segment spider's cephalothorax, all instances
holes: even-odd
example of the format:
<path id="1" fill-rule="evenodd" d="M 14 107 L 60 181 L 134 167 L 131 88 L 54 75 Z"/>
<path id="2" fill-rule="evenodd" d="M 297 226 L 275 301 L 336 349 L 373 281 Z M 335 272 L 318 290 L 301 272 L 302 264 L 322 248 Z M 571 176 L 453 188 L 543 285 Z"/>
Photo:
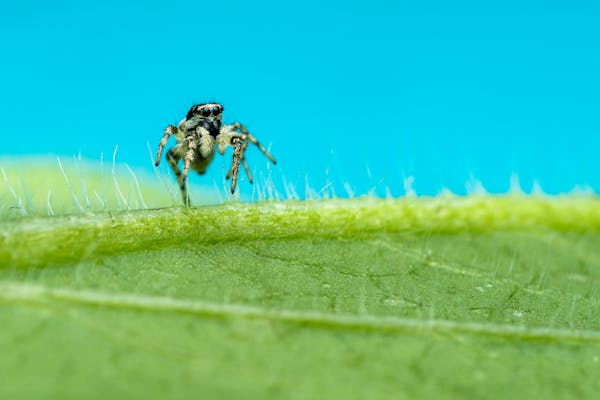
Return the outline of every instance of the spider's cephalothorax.
<path id="1" fill-rule="evenodd" d="M 222 115 L 223 107 L 219 104 L 207 103 L 194 106 L 189 110 L 185 119 L 184 129 L 186 133 L 193 131 L 196 127 L 200 126 L 207 130 L 210 135 L 216 138 L 220 132 L 220 130 L 222 123 Z"/>
<path id="2" fill-rule="evenodd" d="M 207 103 L 192 106 L 188 112 L 186 118 L 181 121 L 178 126 L 168 125 L 159 144 L 155 165 L 158 167 L 163 150 L 170 136 L 174 135 L 177 141 L 176 145 L 169 149 L 166 156 L 168 161 L 176 176 L 181 189 L 184 203 L 189 205 L 189 199 L 186 187 L 187 176 L 190 168 L 203 175 L 216 154 L 217 149 L 222 156 L 228 146 L 234 146 L 232 164 L 226 176 L 227 179 L 232 178 L 231 192 L 234 193 L 236 187 L 240 163 L 242 163 L 251 184 L 252 176 L 245 157 L 245 152 L 250 142 L 256 145 L 268 159 L 275 164 L 276 160 L 269 153 L 247 129 L 241 123 L 234 123 L 230 125 L 222 125 L 222 118 L 223 106 L 216 103 Z M 184 167 L 183 172 L 179 168 L 178 161 L 183 158 Z"/>

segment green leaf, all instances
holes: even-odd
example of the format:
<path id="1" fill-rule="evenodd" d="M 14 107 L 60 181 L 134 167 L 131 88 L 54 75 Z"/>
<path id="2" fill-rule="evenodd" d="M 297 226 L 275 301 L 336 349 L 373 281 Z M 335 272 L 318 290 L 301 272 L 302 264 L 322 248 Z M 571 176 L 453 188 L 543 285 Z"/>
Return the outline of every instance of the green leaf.
<path id="1" fill-rule="evenodd" d="M 600 201 L 594 197 L 442 197 L 432 198 L 329 200 L 303 202 L 229 203 L 223 206 L 91 213 L 58 217 L 15 217 L 0 224 L 0 398 L 374 398 L 595 398 L 600 391 Z"/>

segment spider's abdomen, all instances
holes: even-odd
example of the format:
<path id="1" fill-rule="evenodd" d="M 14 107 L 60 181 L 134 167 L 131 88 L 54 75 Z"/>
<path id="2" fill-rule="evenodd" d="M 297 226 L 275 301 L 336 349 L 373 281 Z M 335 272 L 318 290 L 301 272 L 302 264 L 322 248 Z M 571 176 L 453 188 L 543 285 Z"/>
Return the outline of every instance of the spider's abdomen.
<path id="1" fill-rule="evenodd" d="M 191 169 L 195 171 L 199 174 L 204 174 L 212 161 L 215 155 L 215 151 L 212 151 L 212 152 L 208 154 L 206 158 L 202 156 L 194 159 L 191 164 Z"/>

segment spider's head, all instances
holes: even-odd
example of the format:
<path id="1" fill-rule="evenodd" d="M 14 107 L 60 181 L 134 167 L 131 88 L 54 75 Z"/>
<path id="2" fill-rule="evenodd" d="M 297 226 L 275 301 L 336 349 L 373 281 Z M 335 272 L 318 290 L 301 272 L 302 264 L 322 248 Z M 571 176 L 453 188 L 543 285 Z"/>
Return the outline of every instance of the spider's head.
<path id="1" fill-rule="evenodd" d="M 199 120 L 206 120 L 213 121 L 217 120 L 220 122 L 222 117 L 223 107 L 221 104 L 215 103 L 206 103 L 192 106 L 187 115 L 186 119 L 191 120 L 189 119 L 195 118 Z"/>
<path id="2" fill-rule="evenodd" d="M 219 133 L 221 127 L 223 106 L 217 103 L 206 103 L 192 106 L 187 115 L 184 124 L 184 128 L 186 132 L 194 131 L 199 126 L 205 128 L 211 136 L 216 137 Z"/>

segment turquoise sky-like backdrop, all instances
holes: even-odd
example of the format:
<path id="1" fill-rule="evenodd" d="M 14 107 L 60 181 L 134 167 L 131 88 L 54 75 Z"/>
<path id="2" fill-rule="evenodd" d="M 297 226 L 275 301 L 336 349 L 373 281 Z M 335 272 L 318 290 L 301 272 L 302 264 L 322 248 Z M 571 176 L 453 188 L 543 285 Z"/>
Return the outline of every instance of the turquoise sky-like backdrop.
<path id="1" fill-rule="evenodd" d="M 192 104 L 215 100 L 225 105 L 225 122 L 241 121 L 270 148 L 280 163 L 273 171 L 276 182 L 281 175 L 301 189 L 306 177 L 317 191 L 331 181 L 338 195 L 346 195 L 345 183 L 356 193 L 365 193 L 374 188 L 383 195 L 387 186 L 394 195 L 403 195 L 405 178 L 414 177 L 413 187 L 418 194 L 437 194 L 445 187 L 458 194 L 466 193 L 466 184 L 478 180 L 492 193 L 507 192 L 511 176 L 517 175 L 525 192 L 537 181 L 546 193 L 568 192 L 578 185 L 600 191 L 600 7 L 597 2 L 496 2 L 304 1 L 300 2 L 192 1 L 69 2 L 4 1 L 0 7 L 0 103 L 1 155 L 40 154 L 81 155 L 90 159 L 109 158 L 118 143 L 120 161 L 152 170 L 147 143 L 155 150 L 165 125 L 179 122 Z M 255 173 L 266 172 L 267 161 L 256 149 L 249 149 L 248 158 Z M 207 177 L 191 176 L 193 184 L 221 179 L 223 162 L 218 158 Z"/>

